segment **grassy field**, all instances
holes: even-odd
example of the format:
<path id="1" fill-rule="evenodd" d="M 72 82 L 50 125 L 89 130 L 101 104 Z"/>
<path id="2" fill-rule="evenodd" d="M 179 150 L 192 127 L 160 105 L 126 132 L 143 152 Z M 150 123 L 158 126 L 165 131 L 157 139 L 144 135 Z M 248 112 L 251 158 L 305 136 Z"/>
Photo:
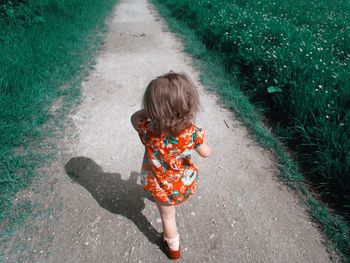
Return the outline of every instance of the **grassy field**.
<path id="1" fill-rule="evenodd" d="M 316 184 L 317 191 L 327 197 L 333 197 L 337 205 L 342 208 L 337 213 L 346 217 L 349 211 L 350 171 L 350 129 L 349 46 L 349 33 L 350 7 L 346 1 L 339 1 L 331 6 L 326 1 L 294 2 L 292 7 L 288 1 L 217 1 L 153 0 L 172 29 L 181 34 L 185 41 L 187 51 L 201 61 L 202 81 L 222 95 L 222 99 L 252 131 L 257 140 L 267 147 L 273 149 L 280 164 L 281 174 L 288 184 L 304 194 L 304 200 L 313 216 L 320 224 L 324 233 L 334 242 L 335 246 L 343 255 L 346 261 L 350 261 L 350 245 L 349 228 L 342 216 L 329 212 L 327 207 L 314 198 L 305 183 L 300 168 L 306 177 Z M 298 168 L 280 144 L 261 124 L 261 119 L 254 109 L 259 109 L 273 128 L 273 132 L 284 142 L 289 144 L 294 151 L 293 157 L 302 165 Z M 241 90 L 236 90 L 237 82 Z M 254 102 L 254 108 L 248 101 Z"/>
<path id="2" fill-rule="evenodd" d="M 350 90 L 349 86 L 350 74 L 350 5 L 348 1 L 340 1 L 330 4 L 326 1 L 299 1 L 291 3 L 283 0 L 273 1 L 193 1 L 195 2 L 167 0 L 163 1 L 170 9 L 173 15 L 183 21 L 196 32 L 208 49 L 220 53 L 227 71 L 239 76 L 242 89 L 252 101 L 262 106 L 275 125 L 275 133 L 291 145 L 298 152 L 300 161 L 307 168 L 303 171 L 318 181 L 318 186 L 324 194 L 333 198 L 346 209 L 350 200 Z"/>
<path id="3" fill-rule="evenodd" d="M 91 64 L 91 58 L 101 42 L 105 26 L 106 15 L 112 11 L 115 0 L 104 0 L 100 1 L 92 0 L 29 0 L 25 1 L 1 1 L 0 8 L 0 132 L 0 222 L 6 219 L 7 225 L 13 225 L 16 218 L 21 222 L 22 216 L 11 217 L 9 213 L 12 203 L 13 196 L 20 190 L 30 185 L 36 169 L 53 153 L 51 146 L 47 148 L 43 145 L 38 145 L 43 137 L 50 136 L 50 130 L 43 129 L 43 125 L 52 117 L 49 109 L 56 98 L 63 97 L 64 105 L 68 109 L 79 97 L 79 80 L 87 71 L 87 66 Z"/>

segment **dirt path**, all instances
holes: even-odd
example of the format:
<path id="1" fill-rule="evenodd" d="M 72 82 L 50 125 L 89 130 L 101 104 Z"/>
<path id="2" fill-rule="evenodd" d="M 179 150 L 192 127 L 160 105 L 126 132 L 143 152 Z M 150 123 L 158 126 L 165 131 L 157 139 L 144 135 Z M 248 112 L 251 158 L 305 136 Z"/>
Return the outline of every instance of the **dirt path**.
<path id="1" fill-rule="evenodd" d="M 181 52 L 181 44 L 172 33 L 164 32 L 164 25 L 152 7 L 144 0 L 120 0 L 110 23 L 110 31 L 107 36 L 104 48 L 97 58 L 97 64 L 83 85 L 84 101 L 71 116 L 74 126 L 67 127 L 65 140 L 60 141 L 65 146 L 59 163 L 53 164 L 49 171 L 55 194 L 48 195 L 49 205 L 55 205 L 56 222 L 48 227 L 44 223 L 30 240 L 40 242 L 40 236 L 47 238 L 49 232 L 52 242 L 43 244 L 46 254 L 37 249 L 25 252 L 30 261 L 49 262 L 163 262 L 167 260 L 158 245 L 161 223 L 155 204 L 145 196 L 138 179 L 143 151 L 137 135 L 133 130 L 129 120 L 132 113 L 138 109 L 145 86 L 151 79 L 170 70 L 187 72 L 193 79 L 198 80 L 198 74 L 191 65 L 191 58 Z M 206 129 L 209 143 L 213 148 L 213 155 L 208 161 L 196 158 L 201 174 L 198 190 L 191 200 L 178 207 L 177 220 L 182 241 L 183 262 L 330 262 L 329 256 L 324 245 L 324 238 L 299 203 L 295 194 L 277 182 L 273 158 L 269 153 L 254 143 L 243 126 L 234 119 L 233 114 L 217 104 L 215 95 L 207 93 L 199 84 L 204 111 L 198 117 L 198 125 Z"/>

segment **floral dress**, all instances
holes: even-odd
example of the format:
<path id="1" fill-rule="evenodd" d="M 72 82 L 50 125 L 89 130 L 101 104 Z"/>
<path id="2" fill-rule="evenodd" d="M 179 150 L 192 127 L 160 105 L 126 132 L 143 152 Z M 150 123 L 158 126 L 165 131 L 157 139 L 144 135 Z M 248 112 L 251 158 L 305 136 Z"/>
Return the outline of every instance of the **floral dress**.
<path id="1" fill-rule="evenodd" d="M 196 189 L 196 185 L 198 178 L 198 170 L 191 160 L 191 153 L 193 149 L 199 146 L 203 143 L 205 135 L 203 130 L 194 125 L 186 129 L 180 134 L 176 136 L 166 135 L 156 135 L 150 131 L 149 126 L 150 120 L 145 121 L 140 121 L 138 125 L 138 132 L 143 145 L 145 145 L 145 152 L 142 167 L 141 176 L 144 189 L 150 192 L 160 202 L 176 205 L 186 200 L 193 194 Z"/>

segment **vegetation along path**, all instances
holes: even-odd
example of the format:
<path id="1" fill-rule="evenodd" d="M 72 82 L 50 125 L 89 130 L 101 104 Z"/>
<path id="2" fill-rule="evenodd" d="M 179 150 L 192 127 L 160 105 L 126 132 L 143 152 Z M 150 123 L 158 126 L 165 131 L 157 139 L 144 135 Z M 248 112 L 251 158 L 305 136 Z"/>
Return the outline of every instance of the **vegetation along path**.
<path id="1" fill-rule="evenodd" d="M 82 85 L 84 97 L 81 104 L 69 117 L 64 134 L 64 140 L 60 140 L 61 155 L 46 171 L 49 175 L 43 184 L 44 188 L 52 187 L 53 191 L 45 195 L 36 192 L 30 193 L 34 198 L 45 199 L 49 207 L 53 207 L 53 222 L 37 224 L 35 230 L 26 229 L 18 233 L 4 249 L 4 258 L 10 262 L 25 258 L 32 262 L 163 262 L 167 259 L 159 245 L 161 222 L 155 203 L 145 195 L 139 183 L 139 173 L 144 149 L 130 123 L 130 115 L 140 108 L 140 101 L 146 85 L 153 78 L 171 70 L 187 72 L 199 86 L 203 110 L 198 117 L 198 125 L 205 128 L 208 135 L 208 143 L 213 147 L 213 156 L 207 160 L 196 159 L 201 172 L 198 190 L 191 199 L 178 207 L 177 218 L 183 254 L 181 261 L 186 262 L 331 262 L 331 252 L 327 251 L 326 241 L 303 207 L 299 205 L 297 195 L 277 180 L 278 171 L 271 153 L 258 146 L 250 137 L 246 128 L 236 121 L 233 113 L 219 105 L 215 95 L 205 90 L 198 81 L 198 74 L 191 65 L 191 58 L 182 52 L 182 44 L 166 27 L 153 7 L 145 0 L 120 0 L 109 22 L 109 30 L 102 50 L 98 56 L 96 65 Z M 13 253 L 13 247 L 24 239 L 27 248 Z"/>

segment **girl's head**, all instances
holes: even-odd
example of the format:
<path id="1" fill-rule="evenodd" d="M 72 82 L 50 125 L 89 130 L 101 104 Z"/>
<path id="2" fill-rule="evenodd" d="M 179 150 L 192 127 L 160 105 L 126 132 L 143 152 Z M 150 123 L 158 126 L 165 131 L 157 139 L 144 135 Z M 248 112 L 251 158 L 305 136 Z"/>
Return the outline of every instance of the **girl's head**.
<path id="1" fill-rule="evenodd" d="M 151 119 L 154 131 L 159 134 L 165 133 L 174 135 L 191 126 L 200 106 L 199 97 L 196 86 L 192 82 L 190 78 L 184 74 L 180 74 L 173 72 L 169 72 L 169 73 L 162 75 L 151 81 L 147 87 L 142 101 L 144 109 L 149 118 Z"/>

